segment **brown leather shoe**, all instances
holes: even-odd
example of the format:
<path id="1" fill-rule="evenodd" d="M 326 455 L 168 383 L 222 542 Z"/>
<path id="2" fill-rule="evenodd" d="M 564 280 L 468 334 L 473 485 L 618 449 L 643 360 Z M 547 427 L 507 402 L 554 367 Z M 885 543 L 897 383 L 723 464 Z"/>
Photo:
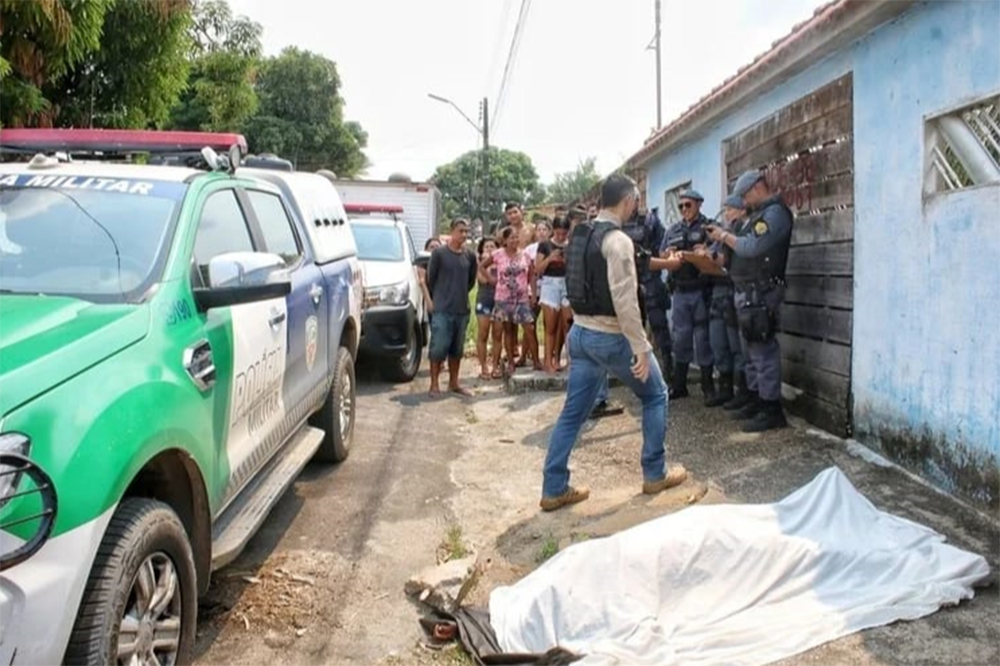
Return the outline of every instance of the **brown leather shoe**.
<path id="1" fill-rule="evenodd" d="M 688 479 L 688 473 L 682 465 L 676 465 L 671 467 L 668 473 L 663 479 L 656 481 L 648 481 L 643 483 L 643 493 L 649 495 L 653 495 L 681 484 Z"/>
<path id="2" fill-rule="evenodd" d="M 581 502 L 585 500 L 589 497 L 589 489 L 585 487 L 575 488 L 570 486 L 565 493 L 555 497 L 543 497 L 539 504 L 542 510 L 547 512 L 556 510 L 565 506 Z"/>

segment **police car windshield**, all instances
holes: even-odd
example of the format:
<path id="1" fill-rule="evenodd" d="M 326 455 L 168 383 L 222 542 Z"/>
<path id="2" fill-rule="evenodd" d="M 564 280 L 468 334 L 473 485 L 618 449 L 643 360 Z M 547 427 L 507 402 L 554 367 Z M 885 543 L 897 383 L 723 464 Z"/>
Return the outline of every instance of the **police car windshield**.
<path id="1" fill-rule="evenodd" d="M 155 196 L 134 188 L 122 187 L 116 191 L 81 188 L 84 178 L 73 182 L 77 187 L 31 186 L 24 176 L 0 176 L 0 285 L 5 293 L 63 295 L 99 302 L 127 302 L 139 299 L 158 276 L 165 240 L 180 198 Z"/>
<path id="2" fill-rule="evenodd" d="M 395 225 L 383 224 L 372 224 L 352 219 L 351 226 L 357 247 L 359 260 L 370 261 L 383 261 L 390 262 L 404 260 L 403 240 L 400 231 Z"/>

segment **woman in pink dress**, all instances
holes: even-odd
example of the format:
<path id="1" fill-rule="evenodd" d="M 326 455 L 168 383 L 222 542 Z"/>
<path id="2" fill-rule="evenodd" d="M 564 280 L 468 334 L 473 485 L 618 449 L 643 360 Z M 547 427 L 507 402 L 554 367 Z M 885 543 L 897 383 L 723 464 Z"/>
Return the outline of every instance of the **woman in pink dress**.
<path id="1" fill-rule="evenodd" d="M 515 367 L 515 346 L 518 326 L 522 326 L 525 332 L 525 350 L 537 349 L 532 306 L 534 298 L 534 268 L 532 262 L 525 252 L 519 248 L 520 239 L 513 228 L 506 227 L 500 231 L 500 248 L 481 262 L 479 268 L 481 275 L 486 275 L 491 266 L 496 266 L 496 286 L 493 319 L 499 326 L 494 326 L 493 368 L 499 367 L 501 350 L 500 339 L 502 331 L 504 349 L 507 355 L 508 373 L 513 374 Z M 543 369 L 536 353 L 533 362 L 536 370 Z"/>

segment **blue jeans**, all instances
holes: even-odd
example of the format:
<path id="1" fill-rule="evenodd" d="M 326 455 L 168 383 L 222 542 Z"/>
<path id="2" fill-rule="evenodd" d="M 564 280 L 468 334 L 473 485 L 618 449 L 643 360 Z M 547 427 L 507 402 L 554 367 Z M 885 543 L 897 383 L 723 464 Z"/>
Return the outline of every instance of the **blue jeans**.
<path id="1" fill-rule="evenodd" d="M 629 387 L 642 402 L 642 425 L 643 441 L 641 461 L 644 481 L 657 481 L 665 477 L 666 461 L 665 443 L 667 423 L 667 392 L 660 368 L 654 357 L 649 353 L 649 375 L 644 383 L 632 376 L 631 367 L 632 351 L 624 335 L 601 333 L 576 325 L 571 328 L 568 338 L 570 365 L 566 401 L 550 438 L 543 474 L 543 497 L 556 497 L 568 491 L 570 475 L 568 461 L 582 428 L 594 405 L 602 382 L 610 373 Z"/>
<path id="2" fill-rule="evenodd" d="M 609 377 L 607 373 L 604 373 L 602 380 L 599 387 L 595 401 L 595 407 L 602 402 L 606 402 L 609 398 Z"/>

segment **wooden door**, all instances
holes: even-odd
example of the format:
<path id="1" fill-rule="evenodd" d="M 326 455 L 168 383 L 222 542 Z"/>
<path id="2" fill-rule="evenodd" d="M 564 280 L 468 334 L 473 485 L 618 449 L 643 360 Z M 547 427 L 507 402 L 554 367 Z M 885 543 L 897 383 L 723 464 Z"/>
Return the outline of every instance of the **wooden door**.
<path id="1" fill-rule="evenodd" d="M 828 431 L 843 436 L 851 435 L 851 346 L 852 342 L 854 201 L 852 75 L 847 75 L 800 99 L 723 142 L 727 192 L 731 192 L 736 178 L 747 169 L 765 169 L 772 189 L 782 193 L 785 201 L 796 214 L 787 271 L 788 283 L 779 336 L 782 351 L 783 381 L 798 390 L 798 396 L 789 403 L 789 409 Z"/>

